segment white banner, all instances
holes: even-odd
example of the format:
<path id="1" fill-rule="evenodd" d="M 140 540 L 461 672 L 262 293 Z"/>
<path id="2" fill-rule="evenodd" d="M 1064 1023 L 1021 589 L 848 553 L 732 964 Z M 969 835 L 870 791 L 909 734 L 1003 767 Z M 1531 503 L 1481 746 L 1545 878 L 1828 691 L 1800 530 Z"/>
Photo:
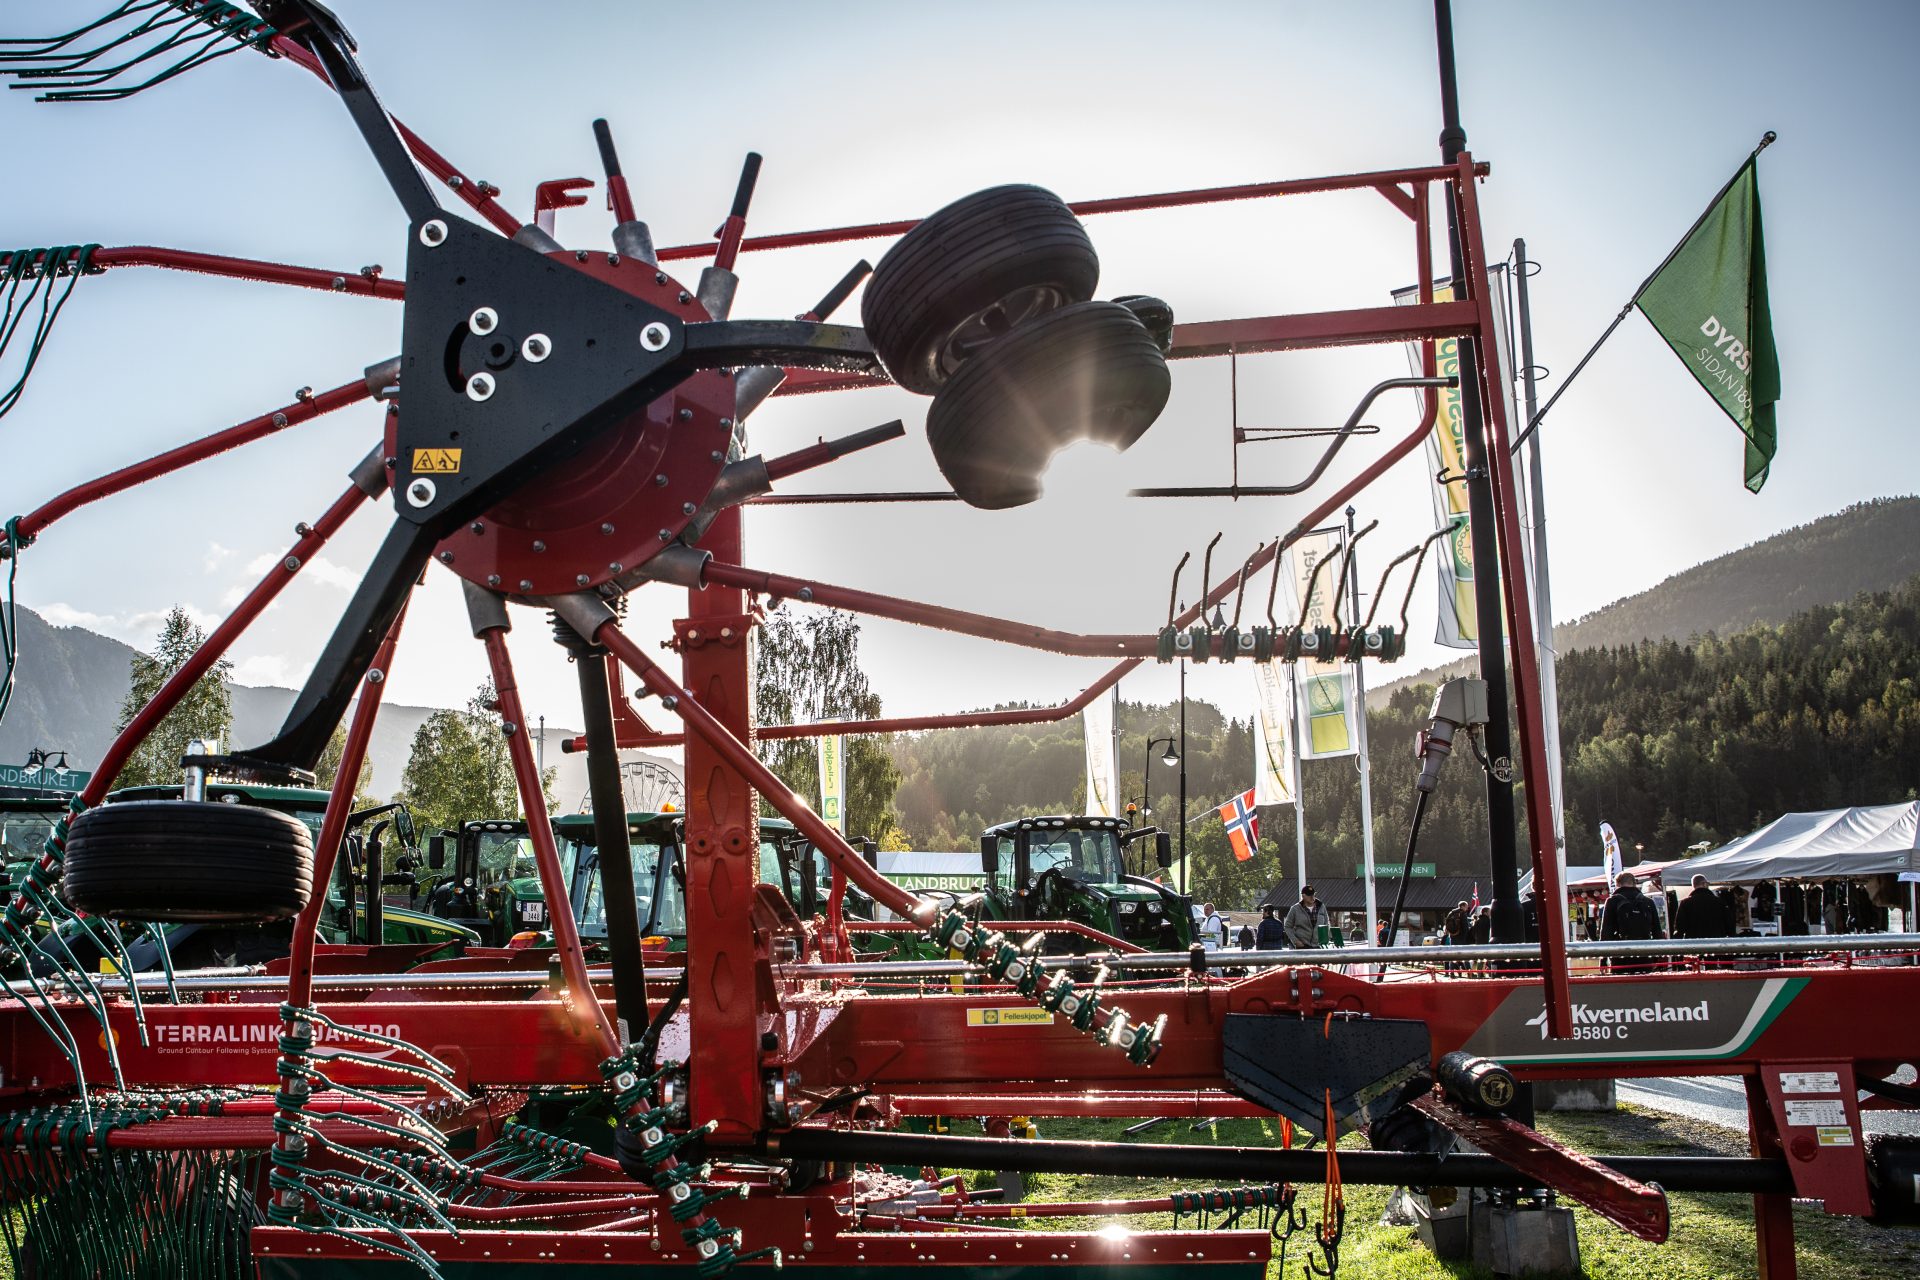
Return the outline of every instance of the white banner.
<path id="1" fill-rule="evenodd" d="M 1343 662 L 1302 658 L 1297 665 L 1299 733 L 1296 745 L 1302 761 L 1358 754 L 1358 740 L 1354 717 L 1353 679 L 1351 669 Z M 1292 586 L 1291 595 L 1307 630 L 1334 625 L 1340 542 L 1340 534 L 1330 531 L 1306 535 L 1286 550 L 1286 567 Z M 1325 565 L 1316 575 L 1315 568 L 1325 560 Z"/>
<path id="2" fill-rule="evenodd" d="M 819 737 L 819 772 L 821 787 L 821 803 L 820 816 L 844 835 L 846 831 L 844 756 L 845 738 L 836 735 Z"/>
<path id="3" fill-rule="evenodd" d="M 1622 852 L 1615 832 L 1609 823 L 1602 822 L 1599 827 L 1605 863 L 1608 889 L 1612 888 L 1623 868 L 1622 861 Z"/>
<path id="4" fill-rule="evenodd" d="M 1435 529 L 1453 524 L 1452 532 L 1436 547 L 1433 560 L 1440 597 L 1435 642 L 1448 647 L 1477 649 L 1477 625 L 1472 551 L 1467 521 L 1468 497 L 1466 484 L 1460 480 L 1466 469 L 1461 393 L 1457 387 L 1439 390 L 1440 408 L 1426 446 L 1431 474 L 1448 478 L 1452 483 L 1433 483 Z M 1495 313 L 1496 384 L 1504 395 L 1513 382 L 1508 372 L 1512 367 L 1507 348 L 1508 325 L 1503 264 L 1489 272 L 1488 295 Z M 1459 376 L 1462 371 L 1457 337 L 1446 337 L 1434 343 L 1438 376 Z M 1415 342 L 1407 347 L 1414 375 L 1422 374 L 1422 344 Z M 1417 305 L 1418 289 L 1400 289 L 1393 294 L 1397 304 Z M 1451 282 L 1435 282 L 1434 301 L 1453 301 Z"/>
<path id="5" fill-rule="evenodd" d="M 1293 800 L 1294 763 L 1291 756 L 1291 708 L 1288 697 L 1287 680 L 1279 663 L 1254 663 L 1249 668 L 1253 681 L 1256 710 L 1254 740 L 1255 806 L 1291 804 Z"/>
<path id="6" fill-rule="evenodd" d="M 1086 814 L 1094 816 L 1118 817 L 1116 797 L 1118 780 L 1114 733 L 1114 696 L 1103 695 L 1091 701 L 1083 711 L 1086 765 Z"/>

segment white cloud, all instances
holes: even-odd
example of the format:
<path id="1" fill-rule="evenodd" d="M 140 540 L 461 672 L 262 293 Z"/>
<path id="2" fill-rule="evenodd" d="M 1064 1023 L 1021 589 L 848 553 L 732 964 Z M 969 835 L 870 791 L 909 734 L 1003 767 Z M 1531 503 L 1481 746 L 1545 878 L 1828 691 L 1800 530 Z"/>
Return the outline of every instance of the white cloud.
<path id="1" fill-rule="evenodd" d="M 257 654 L 236 661 L 231 677 L 233 683 L 250 686 L 287 686 L 291 683 L 292 663 L 284 654 Z"/>
<path id="2" fill-rule="evenodd" d="M 117 639 L 141 649 L 149 648 L 157 638 L 169 610 L 149 610 L 126 614 L 105 614 L 89 612 L 62 602 L 50 602 L 35 609 L 52 625 L 78 627 Z M 208 632 L 221 621 L 224 615 L 209 612 L 190 603 L 182 603 L 180 607 L 194 624 Z"/>
<path id="3" fill-rule="evenodd" d="M 210 542 L 204 562 L 204 571 L 210 574 L 218 571 L 222 565 L 237 553 L 233 550 L 216 541 Z"/>
<path id="4" fill-rule="evenodd" d="M 358 585 L 359 579 L 353 572 L 323 556 L 315 556 L 303 565 L 298 576 L 304 580 L 342 589 L 351 589 Z M 255 557 L 244 566 L 248 581 L 229 593 L 235 602 L 271 569 L 282 563 L 285 558 L 284 553 L 267 553 Z"/>
<path id="5" fill-rule="evenodd" d="M 111 616 L 92 613 L 74 607 L 63 602 L 51 602 L 36 606 L 36 610 L 51 625 L 62 627 L 78 627 L 99 631 L 115 621 Z"/>

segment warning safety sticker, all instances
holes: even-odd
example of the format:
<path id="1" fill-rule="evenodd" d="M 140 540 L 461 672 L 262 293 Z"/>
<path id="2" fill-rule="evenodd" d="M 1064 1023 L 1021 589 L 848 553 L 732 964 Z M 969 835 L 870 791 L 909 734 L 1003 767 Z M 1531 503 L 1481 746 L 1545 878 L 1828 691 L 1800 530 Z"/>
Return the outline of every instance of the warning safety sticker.
<path id="1" fill-rule="evenodd" d="M 461 471 L 462 450 L 458 448 L 417 448 L 413 451 L 412 470 L 413 474 L 457 474 Z"/>

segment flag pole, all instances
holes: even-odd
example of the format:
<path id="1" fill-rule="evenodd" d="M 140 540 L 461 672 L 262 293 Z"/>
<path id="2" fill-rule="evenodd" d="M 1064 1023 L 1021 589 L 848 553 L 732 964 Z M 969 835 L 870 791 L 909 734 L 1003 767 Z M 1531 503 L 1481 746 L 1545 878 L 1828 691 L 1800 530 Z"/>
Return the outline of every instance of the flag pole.
<path id="1" fill-rule="evenodd" d="M 1516 453 L 1526 443 L 1547 413 L 1583 370 L 1594 355 L 1632 310 L 1650 282 L 1669 265 L 1692 236 L 1706 220 L 1745 170 L 1767 147 L 1777 140 L 1777 134 L 1769 129 L 1746 159 L 1709 202 L 1664 258 L 1645 278 L 1630 300 L 1625 303 L 1608 327 L 1592 345 L 1567 377 L 1535 414 L 1531 414 L 1525 428 L 1517 434 L 1510 447 L 1510 453 Z"/>
<path id="2" fill-rule="evenodd" d="M 1558 917 L 1562 930 L 1568 928 L 1567 866 L 1564 803 L 1564 777 L 1557 691 L 1557 652 L 1553 632 L 1542 452 L 1539 437 L 1530 439 L 1527 455 L 1528 510 L 1532 526 L 1535 627 L 1545 733 L 1546 760 L 1551 790 L 1555 855 L 1560 867 Z M 1513 274 L 1517 282 L 1520 358 L 1525 409 L 1530 420 L 1536 416 L 1537 388 L 1531 331 L 1528 259 L 1524 238 L 1514 241 L 1515 267 Z M 1534 907 L 1537 929 L 1546 929 L 1545 907 L 1536 894 Z"/>
<path id="3" fill-rule="evenodd" d="M 1302 887 L 1307 883 L 1304 797 L 1302 785 L 1302 746 L 1299 735 L 1299 709 L 1295 665 L 1288 664 L 1288 691 L 1290 730 L 1292 737 L 1292 781 L 1296 822 L 1296 833 L 1298 886 Z"/>
<path id="4" fill-rule="evenodd" d="M 1365 695 L 1364 662 L 1355 661 L 1350 664 L 1354 679 L 1357 762 L 1359 774 L 1363 843 L 1363 864 L 1366 940 L 1370 946 L 1377 940 L 1378 903 L 1374 872 L 1374 838 L 1371 802 L 1369 745 Z M 1361 618 L 1360 603 L 1359 573 L 1353 557 L 1355 508 L 1350 505 L 1346 509 L 1346 544 L 1351 616 L 1356 619 Z"/>

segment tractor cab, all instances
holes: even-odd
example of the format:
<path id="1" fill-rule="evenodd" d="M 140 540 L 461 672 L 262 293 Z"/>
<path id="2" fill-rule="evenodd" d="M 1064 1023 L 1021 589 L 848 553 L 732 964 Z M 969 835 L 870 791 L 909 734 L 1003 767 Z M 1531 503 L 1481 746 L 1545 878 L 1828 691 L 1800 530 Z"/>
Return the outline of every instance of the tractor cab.
<path id="1" fill-rule="evenodd" d="M 463 822 L 455 833 L 456 845 L 454 873 L 439 880 L 428 899 L 433 914 L 462 922 L 475 929 L 489 945 L 504 946 L 516 933 L 547 930 L 550 922 L 528 825 L 524 819 L 492 819 Z M 563 878 L 572 879 L 577 846 L 564 839 L 559 842 Z M 428 862 L 431 867 L 436 856 L 444 863 L 444 840 L 437 855 L 430 846 Z"/>
<path id="2" fill-rule="evenodd" d="M 678 814 L 628 813 L 628 837 L 637 913 L 642 938 L 664 940 L 665 949 L 680 951 L 686 948 L 684 874 L 679 861 L 680 818 Z M 563 861 L 572 865 L 570 899 L 582 944 L 590 948 L 607 944 L 608 932 L 605 888 L 593 817 L 589 815 L 571 815 L 554 820 L 561 843 Z"/>
<path id="3" fill-rule="evenodd" d="M 7 892 L 24 878 L 26 866 L 40 857 L 56 823 L 68 813 L 69 801 L 65 796 L 0 796 L 0 867 L 5 870 Z"/>
<path id="4" fill-rule="evenodd" d="M 1043 816 L 1014 820 L 991 828 L 981 836 L 981 858 L 989 883 L 982 905 L 984 918 L 1011 920 L 1073 920 L 1151 950 L 1179 950 L 1191 945 L 1193 932 L 1188 900 L 1168 886 L 1126 870 L 1126 857 L 1132 846 L 1150 844 L 1160 869 L 1171 865 L 1168 834 L 1151 828 L 1135 829 L 1119 819 L 1091 816 Z M 1056 944 L 1086 951 L 1090 939 L 1060 935 Z"/>

